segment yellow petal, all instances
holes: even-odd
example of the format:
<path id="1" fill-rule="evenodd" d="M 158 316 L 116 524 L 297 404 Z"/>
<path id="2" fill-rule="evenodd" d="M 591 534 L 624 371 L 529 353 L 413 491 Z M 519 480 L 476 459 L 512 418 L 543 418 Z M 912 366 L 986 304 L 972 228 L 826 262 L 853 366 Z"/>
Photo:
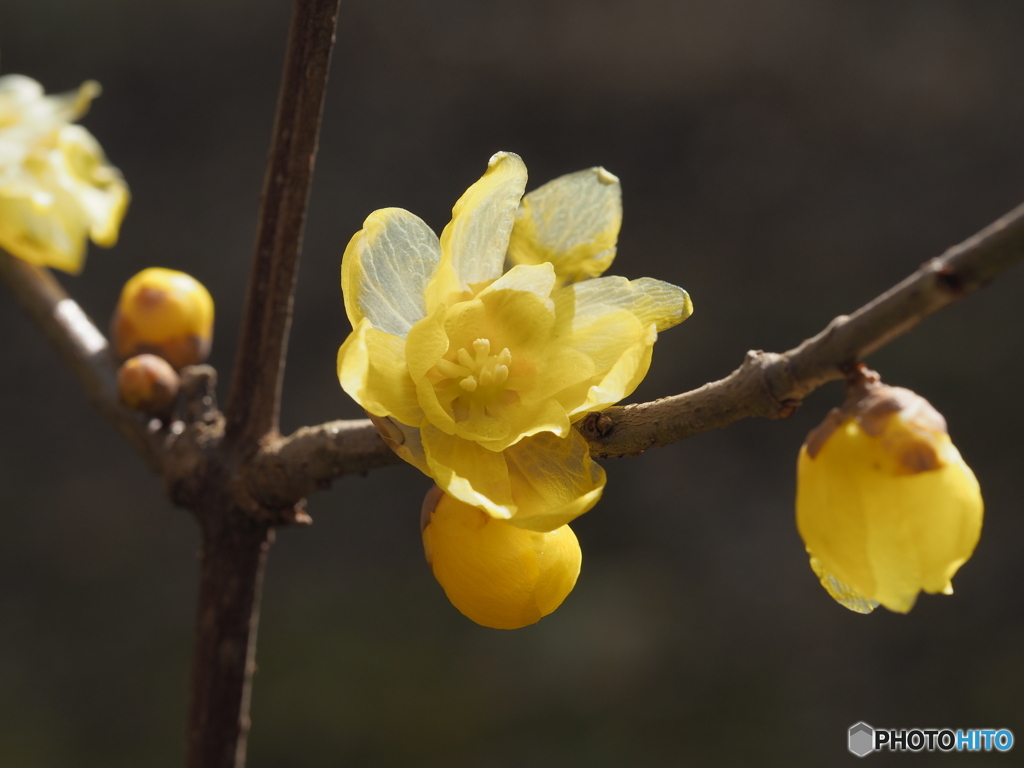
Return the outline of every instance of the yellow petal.
<path id="1" fill-rule="evenodd" d="M 427 312 L 432 311 L 441 304 L 449 303 L 452 297 L 477 285 L 500 277 L 516 210 L 524 191 L 527 177 L 526 167 L 518 155 L 500 152 L 491 157 L 486 173 L 465 192 L 453 208 L 453 218 L 443 231 L 440 239 L 442 255 L 438 270 L 427 289 Z"/>
<path id="2" fill-rule="evenodd" d="M 403 209 L 391 208 L 376 211 L 364 221 L 364 227 L 350 241 L 342 260 L 342 286 L 347 314 L 354 329 L 365 316 L 376 328 L 404 339 L 412 326 L 426 315 L 424 292 L 428 282 L 435 272 L 440 258 L 440 246 L 437 237 L 421 219 Z"/>
<path id="3" fill-rule="evenodd" d="M 377 416 L 394 416 L 399 422 L 416 427 L 423 421 L 423 413 L 419 406 L 414 385 L 406 364 L 405 340 L 374 328 L 368 318 L 364 318 L 340 348 L 338 355 L 338 376 L 343 389 L 367 411 Z"/>
<path id="4" fill-rule="evenodd" d="M 920 590 L 935 593 L 950 590 L 950 579 L 972 553 L 981 532 L 982 500 L 976 479 L 944 433 L 931 438 L 941 460 L 935 468 L 909 474 L 894 459 L 888 447 L 907 438 L 907 429 L 896 415 L 890 419 L 886 434 L 869 436 L 853 418 L 841 423 L 812 459 L 805 445 L 798 461 L 797 524 L 809 552 L 819 560 L 824 570 L 867 599 L 877 601 L 891 610 L 904 613 L 912 607 Z"/>
<path id="5" fill-rule="evenodd" d="M 56 157 L 63 162 L 54 162 L 55 182 L 76 200 L 89 222 L 91 239 L 98 245 L 110 247 L 116 244 L 121 223 L 129 202 L 129 191 L 119 171 L 108 163 L 99 144 L 89 132 L 77 125 L 67 125 L 59 131 Z"/>
<path id="6" fill-rule="evenodd" d="M 550 298 L 556 280 L 553 265 L 544 262 L 544 264 L 515 266 L 477 294 L 477 298 L 482 298 L 491 293 L 503 290 L 513 290 L 530 292 L 541 298 L 546 300 Z"/>
<path id="7" fill-rule="evenodd" d="M 514 366 L 518 354 L 533 357 L 542 354 L 549 344 L 555 321 L 554 304 L 550 299 L 526 290 L 492 290 L 488 288 L 480 293 L 474 302 L 464 302 L 450 310 L 446 320 L 446 329 L 454 345 L 461 346 L 464 339 L 483 337 L 489 338 L 493 349 L 509 348 L 512 352 Z M 543 267 L 523 268 L 548 271 Z"/>
<path id="8" fill-rule="evenodd" d="M 513 527 L 447 495 L 442 496 L 429 516 L 423 535 L 424 548 L 433 572 L 452 604 L 470 619 L 484 626 L 501 629 L 514 629 L 534 623 L 557 608 L 575 585 L 581 566 L 581 551 L 576 537 L 567 525 L 548 533 L 532 532 Z"/>
<path id="9" fill-rule="evenodd" d="M 0 188 L 0 246 L 16 257 L 37 265 L 53 267 L 74 274 L 80 273 L 84 261 L 85 243 L 88 236 L 89 224 L 80 208 L 66 196 L 55 197 L 40 190 L 34 197 L 6 194 L 6 190 Z"/>
<path id="10" fill-rule="evenodd" d="M 654 324 L 644 326 L 630 311 L 618 310 L 595 316 L 590 322 L 568 332 L 558 340 L 564 347 L 573 349 L 576 354 L 587 356 L 590 361 L 590 376 L 555 395 L 571 417 L 590 410 L 600 409 L 617 402 L 631 393 L 647 373 L 650 365 L 652 349 L 657 336 Z"/>
<path id="11" fill-rule="evenodd" d="M 100 94 L 102 89 L 96 81 L 86 81 L 75 91 L 45 96 L 43 88 L 37 81 L 22 75 L 6 75 L 0 78 L 0 130 L 17 123 L 30 124 L 38 133 L 45 133 L 63 124 L 77 120 L 87 112 L 92 100 Z"/>
<path id="12" fill-rule="evenodd" d="M 592 508 L 602 495 L 606 480 L 604 469 L 591 459 L 588 444 L 577 431 L 569 430 L 567 437 L 558 437 L 546 431 L 527 437 L 504 451 L 516 514 L 507 522 L 514 526 L 536 531 L 549 531 L 557 529 Z"/>
<path id="13" fill-rule="evenodd" d="M 850 587 L 844 584 L 830 574 L 826 572 L 818 559 L 811 555 L 810 564 L 813 571 L 826 591 L 834 600 L 853 612 L 864 614 L 868 614 L 878 607 L 879 603 L 865 598 Z"/>
<path id="14" fill-rule="evenodd" d="M 500 437 L 481 443 L 488 449 L 494 451 L 503 451 L 536 434 L 549 434 L 557 438 L 564 438 L 574 433 L 569 417 L 564 407 L 555 399 L 545 399 L 538 402 L 523 402 L 504 410 L 501 415 L 507 420 L 508 432 Z"/>
<path id="15" fill-rule="evenodd" d="M 550 261 L 554 266 L 560 285 L 598 276 L 609 267 L 615 256 L 617 239 L 622 218 L 621 187 L 617 178 L 602 168 L 592 168 L 555 179 L 525 196 L 517 212 L 508 250 L 508 258 L 514 264 L 537 264 Z"/>
<path id="16" fill-rule="evenodd" d="M 99 84 L 89 81 L 74 93 L 45 97 L 39 84 L 29 78 L 11 75 L 0 79 L 0 206 L 0 246 L 26 261 L 78 273 L 84 261 L 86 237 L 102 246 L 113 246 L 130 196 L 119 171 L 108 163 L 99 145 L 86 129 L 66 122 L 84 114 L 92 98 L 99 93 Z"/>
<path id="17" fill-rule="evenodd" d="M 421 437 L 427 462 L 435 481 L 445 492 L 470 505 L 479 508 L 494 518 L 509 519 L 516 513 L 509 482 L 509 473 L 502 453 L 490 451 L 473 441 L 447 434 L 430 423 L 421 428 Z"/>
<path id="18" fill-rule="evenodd" d="M 645 326 L 653 323 L 659 333 L 689 318 L 693 310 L 692 303 L 686 291 L 674 285 L 651 278 L 642 278 L 631 281 L 619 276 L 608 276 L 568 286 L 557 293 L 554 297 L 560 311 L 571 317 L 574 330 L 585 327 L 597 318 L 616 310 L 627 310 Z"/>

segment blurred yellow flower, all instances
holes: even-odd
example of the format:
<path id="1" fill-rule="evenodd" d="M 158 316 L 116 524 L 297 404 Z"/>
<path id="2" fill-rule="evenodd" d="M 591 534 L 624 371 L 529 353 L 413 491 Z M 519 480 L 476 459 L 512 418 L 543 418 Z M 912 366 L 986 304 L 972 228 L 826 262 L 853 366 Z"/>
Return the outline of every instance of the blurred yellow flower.
<path id="1" fill-rule="evenodd" d="M 598 168 L 563 177 L 522 199 L 527 171 L 519 156 L 500 152 L 490 159 L 487 172 L 461 196 L 440 239 L 417 216 L 397 208 L 374 211 L 348 245 L 341 266 L 346 312 L 354 330 L 338 352 L 338 374 L 343 388 L 370 414 L 399 454 L 429 475 L 451 496 L 513 525 L 538 531 L 553 531 L 594 506 L 604 488 L 604 471 L 590 459 L 587 443 L 570 425 L 590 411 L 603 409 L 631 393 L 647 373 L 657 332 L 683 321 L 693 310 L 687 293 L 676 286 L 648 278 L 599 277 L 575 283 L 582 276 L 599 274 L 612 258 L 622 213 L 617 178 Z M 505 252 L 516 265 L 504 273 Z"/>
<path id="2" fill-rule="evenodd" d="M 32 263 L 76 273 L 83 267 L 87 237 L 102 246 L 114 246 L 130 194 L 118 170 L 108 163 L 99 144 L 85 128 L 71 123 L 87 112 L 90 103 L 100 92 L 99 84 L 88 80 L 76 92 L 47 96 L 38 82 L 20 75 L 0 76 L 0 246 L 11 254 Z"/>
<path id="3" fill-rule="evenodd" d="M 830 595 L 849 609 L 866 614 L 879 604 L 903 614 L 912 608 L 919 592 L 952 594 L 951 578 L 972 553 L 978 541 L 982 524 L 983 504 L 978 482 L 949 438 L 944 418 L 925 400 L 909 390 L 881 385 L 876 374 L 866 371 L 852 387 L 845 407 L 835 410 L 808 438 L 799 455 L 796 505 L 797 525 L 811 558 L 811 566 Z"/>

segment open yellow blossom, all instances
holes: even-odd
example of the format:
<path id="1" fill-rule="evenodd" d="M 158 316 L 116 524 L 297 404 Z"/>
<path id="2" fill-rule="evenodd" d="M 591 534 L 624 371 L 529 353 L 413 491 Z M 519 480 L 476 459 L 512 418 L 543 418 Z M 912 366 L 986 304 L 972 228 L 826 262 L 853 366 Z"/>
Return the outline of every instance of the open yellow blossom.
<path id="1" fill-rule="evenodd" d="M 866 614 L 879 604 L 903 614 L 911 609 L 919 592 L 952 594 L 951 578 L 972 554 L 980 535 L 984 507 L 977 480 L 949 439 L 944 418 L 925 400 L 907 389 L 884 386 L 874 374 L 866 371 L 855 383 L 843 408 L 833 410 L 823 424 L 811 433 L 799 455 L 796 508 L 798 528 L 810 555 L 812 568 L 829 594 L 848 609 Z"/>
<path id="2" fill-rule="evenodd" d="M 647 278 L 600 277 L 573 283 L 581 274 L 597 274 L 610 260 L 622 215 L 617 190 L 612 204 L 572 205 L 573 200 L 605 199 L 602 189 L 619 185 L 603 168 L 572 174 L 534 192 L 521 205 L 527 170 L 518 155 L 497 153 L 485 173 L 455 204 L 452 219 L 439 239 L 422 220 L 407 211 L 392 208 L 373 212 L 349 244 L 342 263 L 342 286 L 352 333 L 339 350 L 338 371 L 342 387 L 375 419 L 400 454 L 433 478 L 446 493 L 495 517 L 534 531 L 552 531 L 594 506 L 604 488 L 604 473 L 590 458 L 587 444 L 570 425 L 590 411 L 605 408 L 631 393 L 647 373 L 657 333 L 682 321 L 693 311 L 687 293 L 674 285 Z M 518 264 L 503 272 L 506 253 Z"/>
<path id="3" fill-rule="evenodd" d="M 87 237 L 102 246 L 114 246 L 130 194 L 119 171 L 108 163 L 99 144 L 85 128 L 71 123 L 86 112 L 92 99 L 100 93 L 99 84 L 88 80 L 76 92 L 46 96 L 39 83 L 21 75 L 0 76 L 0 247 L 28 262 L 76 273 L 83 267 Z"/>

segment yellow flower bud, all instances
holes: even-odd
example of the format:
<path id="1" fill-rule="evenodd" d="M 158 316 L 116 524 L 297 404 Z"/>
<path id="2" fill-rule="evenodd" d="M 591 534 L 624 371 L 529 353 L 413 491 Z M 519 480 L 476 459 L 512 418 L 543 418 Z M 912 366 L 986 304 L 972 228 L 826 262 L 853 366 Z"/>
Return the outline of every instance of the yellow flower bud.
<path id="1" fill-rule="evenodd" d="M 427 494 L 423 509 L 423 541 L 427 560 L 449 599 L 464 615 L 481 625 L 498 629 L 514 629 L 532 624 L 556 609 L 574 587 L 580 570 L 581 552 L 576 536 L 566 524 L 548 533 L 522 529 L 499 520 L 442 492 L 436 486 Z"/>
<path id="2" fill-rule="evenodd" d="M 951 578 L 972 554 L 981 533 L 983 504 L 978 482 L 948 437 L 945 420 L 927 401 L 909 390 L 882 385 L 875 373 L 861 369 L 854 375 L 844 407 L 832 411 L 823 423 L 809 434 L 798 459 L 796 511 L 798 528 L 811 557 L 811 565 L 829 594 L 851 610 L 867 613 L 879 604 L 903 614 L 911 609 L 919 592 L 952 594 Z"/>
<path id="3" fill-rule="evenodd" d="M 213 300 L 204 286 L 192 277 L 182 272 L 160 268 L 147 268 L 131 278 L 124 286 L 111 326 L 112 339 L 117 353 L 122 359 L 146 352 L 161 356 L 177 368 L 200 363 L 209 355 L 212 339 L 214 309 Z"/>
<path id="4" fill-rule="evenodd" d="M 122 402 L 130 408 L 154 416 L 162 418 L 169 416 L 178 394 L 180 383 L 178 375 L 168 362 L 161 358 L 151 354 L 143 354 L 128 359 L 119 369 L 117 378 L 119 391 Z"/>

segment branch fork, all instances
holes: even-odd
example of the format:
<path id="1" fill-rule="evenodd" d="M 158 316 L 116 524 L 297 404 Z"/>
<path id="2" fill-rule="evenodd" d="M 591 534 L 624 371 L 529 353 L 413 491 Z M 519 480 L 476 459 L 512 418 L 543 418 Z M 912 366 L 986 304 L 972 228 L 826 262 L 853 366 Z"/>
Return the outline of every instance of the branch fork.
<path id="1" fill-rule="evenodd" d="M 187 768 L 244 768 L 263 568 L 276 526 L 312 522 L 304 510 L 305 496 L 342 476 L 400 462 L 369 420 L 337 421 L 300 429 L 285 438 L 277 432 L 280 395 L 301 238 L 340 0 L 295 0 L 291 27 L 233 381 L 224 414 L 216 408 L 216 371 L 204 365 L 183 370 L 181 421 L 151 429 L 148 420 L 120 404 L 115 381 L 116 365 L 105 338 L 47 271 L 0 253 L 0 277 L 76 374 L 99 411 L 133 445 L 150 467 L 163 475 L 168 496 L 195 513 L 203 538 L 187 756 Z M 587 414 L 576 425 L 596 458 L 630 456 L 750 417 L 787 418 L 810 392 L 828 381 L 844 378 L 863 358 L 942 308 L 985 285 L 1024 256 L 1024 204 L 916 272 L 851 315 L 836 317 L 823 331 L 785 353 L 750 351 L 732 374 L 687 393 Z"/>

